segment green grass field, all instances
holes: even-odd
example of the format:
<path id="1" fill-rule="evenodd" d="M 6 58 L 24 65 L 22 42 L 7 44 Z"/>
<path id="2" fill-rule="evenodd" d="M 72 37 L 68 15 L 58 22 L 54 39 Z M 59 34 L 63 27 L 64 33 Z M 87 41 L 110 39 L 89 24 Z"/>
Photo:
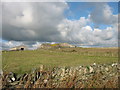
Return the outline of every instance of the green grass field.
<path id="1" fill-rule="evenodd" d="M 47 66 L 47 67 L 62 66 L 72 66 L 85 65 L 89 65 L 95 63 L 99 64 L 106 63 L 117 62 L 118 60 L 118 49 L 116 48 L 61 48 L 63 49 L 59 49 L 43 50 L 44 49 L 36 50 L 18 51 L 12 51 L 2 52 L 2 67 L 3 71 L 8 72 L 12 71 L 13 72 L 21 74 L 26 72 L 30 72 L 31 70 L 40 66 L 41 64 Z"/>

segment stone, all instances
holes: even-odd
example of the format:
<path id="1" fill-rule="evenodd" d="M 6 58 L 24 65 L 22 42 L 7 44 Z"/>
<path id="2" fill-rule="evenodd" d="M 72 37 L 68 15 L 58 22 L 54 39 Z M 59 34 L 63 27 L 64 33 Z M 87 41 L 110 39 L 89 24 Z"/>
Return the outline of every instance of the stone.
<path id="1" fill-rule="evenodd" d="M 61 76 L 63 77 L 65 73 L 65 68 L 61 68 L 62 71 Z"/>
<path id="2" fill-rule="evenodd" d="M 106 67 L 105 70 L 108 71 L 109 71 L 108 67 Z"/>
<path id="3" fill-rule="evenodd" d="M 94 66 L 96 66 L 96 63 L 93 63 Z"/>
<path id="4" fill-rule="evenodd" d="M 15 81 L 16 80 L 15 77 L 10 78 L 13 80 L 11 81 Z"/>
<path id="5" fill-rule="evenodd" d="M 19 81 L 16 81 L 10 84 L 14 86 L 17 85 L 18 85 Z"/>
<path id="6" fill-rule="evenodd" d="M 45 78 L 44 83 L 47 83 L 48 80 L 46 79 Z"/>
<path id="7" fill-rule="evenodd" d="M 42 65 L 40 65 L 40 72 L 43 71 L 44 66 Z"/>
<path id="8" fill-rule="evenodd" d="M 91 74 L 94 70 L 90 65 L 89 69 L 90 69 L 89 71 Z"/>

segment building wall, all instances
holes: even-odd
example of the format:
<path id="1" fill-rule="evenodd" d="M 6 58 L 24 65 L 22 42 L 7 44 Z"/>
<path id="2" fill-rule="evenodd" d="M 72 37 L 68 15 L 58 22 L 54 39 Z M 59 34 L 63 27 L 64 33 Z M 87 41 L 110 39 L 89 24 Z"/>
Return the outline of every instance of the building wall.
<path id="1" fill-rule="evenodd" d="M 11 48 L 10 51 L 14 51 L 18 49 L 16 48 Z"/>
<path id="2" fill-rule="evenodd" d="M 16 46 L 18 47 L 11 48 L 10 51 L 14 51 L 21 50 L 27 50 L 27 47 L 25 46 Z"/>

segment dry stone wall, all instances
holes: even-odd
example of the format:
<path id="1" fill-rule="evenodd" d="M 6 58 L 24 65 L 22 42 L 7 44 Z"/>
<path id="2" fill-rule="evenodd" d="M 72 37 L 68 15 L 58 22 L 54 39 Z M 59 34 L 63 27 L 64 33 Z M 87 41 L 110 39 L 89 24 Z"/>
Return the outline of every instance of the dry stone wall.
<path id="1" fill-rule="evenodd" d="M 120 64 L 116 63 L 108 64 L 101 64 L 97 65 L 95 62 L 94 64 L 87 66 L 68 67 L 55 67 L 49 70 L 45 70 L 43 65 L 39 66 L 41 67 L 37 69 L 32 71 L 31 73 L 26 73 L 23 75 L 19 76 L 12 72 L 1 75 L 2 77 L 2 84 L 3 88 L 118 88 L 118 79 L 120 71 Z"/>

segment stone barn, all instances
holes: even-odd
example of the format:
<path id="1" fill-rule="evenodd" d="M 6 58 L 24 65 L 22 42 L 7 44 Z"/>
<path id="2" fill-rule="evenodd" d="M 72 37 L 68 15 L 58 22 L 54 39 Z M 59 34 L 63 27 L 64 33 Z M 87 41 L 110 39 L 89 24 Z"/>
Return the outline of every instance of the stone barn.
<path id="1" fill-rule="evenodd" d="M 19 45 L 21 46 L 17 46 L 10 49 L 10 51 L 20 51 L 27 50 L 27 47 L 24 45 Z"/>

